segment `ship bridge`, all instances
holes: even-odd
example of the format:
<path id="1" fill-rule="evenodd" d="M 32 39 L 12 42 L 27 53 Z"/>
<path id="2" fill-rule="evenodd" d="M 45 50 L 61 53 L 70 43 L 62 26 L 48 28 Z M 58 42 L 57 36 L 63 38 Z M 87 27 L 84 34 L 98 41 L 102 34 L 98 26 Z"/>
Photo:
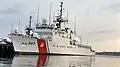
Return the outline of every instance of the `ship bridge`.
<path id="1" fill-rule="evenodd" d="M 54 25 L 52 24 L 47 24 L 47 20 L 45 19 L 43 19 L 41 23 L 37 23 L 35 29 L 35 31 L 36 33 L 44 38 L 52 37 L 53 36 L 53 32 L 52 32 L 54 28 Z"/>

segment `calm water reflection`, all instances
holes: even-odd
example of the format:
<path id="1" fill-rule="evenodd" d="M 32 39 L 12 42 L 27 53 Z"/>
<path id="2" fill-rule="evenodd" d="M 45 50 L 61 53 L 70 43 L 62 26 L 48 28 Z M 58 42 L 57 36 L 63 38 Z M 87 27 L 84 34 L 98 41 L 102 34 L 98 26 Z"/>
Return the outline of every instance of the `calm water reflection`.
<path id="1" fill-rule="evenodd" d="M 0 58 L 0 67 L 120 67 L 120 57 L 118 56 L 97 56 L 93 57 L 87 56 L 46 56 L 40 55 L 42 56 L 32 55 L 28 55 L 30 56 L 24 55 L 20 55 L 22 56 L 16 56 L 12 58 Z"/>

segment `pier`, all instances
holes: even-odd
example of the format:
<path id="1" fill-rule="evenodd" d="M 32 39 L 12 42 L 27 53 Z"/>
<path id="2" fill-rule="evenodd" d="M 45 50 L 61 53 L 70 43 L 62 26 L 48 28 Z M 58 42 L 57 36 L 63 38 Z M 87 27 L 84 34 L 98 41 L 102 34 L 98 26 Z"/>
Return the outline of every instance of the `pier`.
<path id="1" fill-rule="evenodd" d="M 0 57 L 5 57 L 3 58 L 10 57 L 14 56 L 14 52 L 15 54 L 13 44 L 8 42 L 2 42 L 4 41 L 0 42 Z"/>

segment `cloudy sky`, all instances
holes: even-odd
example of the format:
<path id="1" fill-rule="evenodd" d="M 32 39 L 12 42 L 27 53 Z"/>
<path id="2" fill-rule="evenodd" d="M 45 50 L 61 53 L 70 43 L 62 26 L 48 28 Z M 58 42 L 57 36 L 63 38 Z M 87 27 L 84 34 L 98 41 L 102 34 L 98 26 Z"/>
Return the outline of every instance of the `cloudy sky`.
<path id="1" fill-rule="evenodd" d="M 97 51 L 120 51 L 120 0 L 63 0 L 64 4 L 64 13 L 65 15 L 68 10 L 69 16 L 68 14 L 69 18 L 70 22 L 69 21 L 68 27 L 74 28 L 74 18 L 76 15 L 77 19 L 77 32 L 81 37 L 82 35 L 83 43 L 87 43 L 87 42 Z M 38 5 L 39 4 L 40 13 L 39 14 L 40 21 L 43 17 L 44 18 L 48 19 L 49 13 L 50 2 L 52 2 L 52 17 L 55 11 L 56 12 L 58 10 L 59 6 L 59 4 L 61 0 L 0 0 L 0 32 L 1 30 L 0 36 L 3 37 L 7 36 L 8 32 L 9 34 L 11 30 L 11 26 L 12 24 L 14 28 L 18 27 L 18 22 L 20 19 L 20 24 L 21 28 L 25 28 L 23 27 L 28 24 L 28 19 L 31 14 L 33 18 L 33 24 L 37 23 L 36 22 L 37 11 Z M 65 16 L 66 18 L 66 15 Z"/>

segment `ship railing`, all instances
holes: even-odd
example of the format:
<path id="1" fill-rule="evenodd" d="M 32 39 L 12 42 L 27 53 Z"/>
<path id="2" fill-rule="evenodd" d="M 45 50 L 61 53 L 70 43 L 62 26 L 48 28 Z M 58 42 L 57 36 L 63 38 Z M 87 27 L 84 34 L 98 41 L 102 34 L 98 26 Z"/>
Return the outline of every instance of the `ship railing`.
<path id="1" fill-rule="evenodd" d="M 73 45 L 84 48 L 91 49 L 91 46 L 87 45 L 80 44 L 78 41 L 74 40 L 73 40 L 69 42 L 71 43 L 69 44 Z"/>
<path id="2" fill-rule="evenodd" d="M 90 46 L 80 45 L 82 47 L 90 49 L 91 47 Z"/>
<path id="3" fill-rule="evenodd" d="M 81 47 L 91 49 L 91 46 L 88 45 L 78 44 L 78 47 Z"/>
<path id="4" fill-rule="evenodd" d="M 8 34 L 10 35 L 21 36 L 25 37 L 36 38 L 28 35 L 20 34 L 10 33 L 12 34 Z"/>

